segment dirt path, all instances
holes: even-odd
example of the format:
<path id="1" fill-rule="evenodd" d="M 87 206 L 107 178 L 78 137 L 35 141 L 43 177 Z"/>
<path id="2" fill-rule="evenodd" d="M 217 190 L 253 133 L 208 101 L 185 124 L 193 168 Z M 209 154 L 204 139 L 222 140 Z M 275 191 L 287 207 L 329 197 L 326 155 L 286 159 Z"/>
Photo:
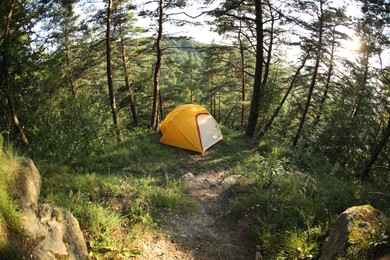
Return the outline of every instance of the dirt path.
<path id="1" fill-rule="evenodd" d="M 144 255 L 135 259 L 188 259 L 205 260 L 220 259 L 227 260 L 232 259 L 236 260 L 255 259 L 255 254 L 249 244 L 245 237 L 243 225 L 225 215 L 225 207 L 229 194 L 229 187 L 235 183 L 242 177 L 238 176 L 233 176 L 225 177 L 223 172 L 208 172 L 194 177 L 191 173 L 184 175 L 182 179 L 188 187 L 190 196 L 197 201 L 198 205 L 197 211 L 189 215 L 182 215 L 174 214 L 166 217 L 163 221 L 162 227 L 165 231 L 165 235 L 157 234 L 150 234 L 148 239 L 140 244 L 140 249 L 144 250 Z"/>

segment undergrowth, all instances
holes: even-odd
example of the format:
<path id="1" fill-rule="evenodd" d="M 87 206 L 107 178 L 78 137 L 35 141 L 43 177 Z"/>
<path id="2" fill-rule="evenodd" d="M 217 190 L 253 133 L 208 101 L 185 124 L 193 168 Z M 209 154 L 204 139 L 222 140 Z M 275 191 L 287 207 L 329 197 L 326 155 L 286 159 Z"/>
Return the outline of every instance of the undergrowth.
<path id="1" fill-rule="evenodd" d="M 245 192 L 238 190 L 228 203 L 226 214 L 248 224 L 248 233 L 257 249 L 265 259 L 314 259 L 320 256 L 323 244 L 336 217 L 346 209 L 356 205 L 369 204 L 389 215 L 389 182 L 363 182 L 343 169 L 340 165 L 332 165 L 325 157 L 284 145 L 273 140 L 264 139 L 259 142 L 244 136 L 238 132 L 222 127 L 224 139 L 207 151 L 205 156 L 184 150 L 159 144 L 159 134 L 153 131 L 138 129 L 127 134 L 125 142 L 109 146 L 92 156 L 80 157 L 70 163 L 50 161 L 37 158 L 35 161 L 43 177 L 43 183 L 40 200 L 60 206 L 72 212 L 78 220 L 87 242 L 91 259 L 111 259 L 135 256 L 143 252 L 133 246 L 150 228 L 158 228 L 161 215 L 172 212 L 186 214 L 196 211 L 196 204 L 188 195 L 185 187 L 180 181 L 180 177 L 189 171 L 195 175 L 207 171 L 224 171 L 227 175 L 238 174 L 246 176 L 249 180 L 245 187 L 241 187 Z M 364 250 L 351 248 L 349 254 L 372 255 L 379 254 L 386 245 L 388 230 L 379 237 L 372 240 Z M 8 217 L 2 212 L 1 219 L 3 223 L 7 223 L 5 219 L 17 219 L 17 217 Z M 19 214 L 11 206 L 8 214 Z M 1 185 L 7 182 L 1 179 Z"/>
<path id="2" fill-rule="evenodd" d="M 97 259 L 104 258 L 127 257 L 142 254 L 140 250 L 133 248 L 133 244 L 150 228 L 157 228 L 158 222 L 157 216 L 163 211 L 175 211 L 187 214 L 196 210 L 196 204 L 188 197 L 184 185 L 176 180 L 181 173 L 180 160 L 173 147 L 162 146 L 158 141 L 158 134 L 151 131 L 132 132 L 125 142 L 114 146 L 95 157 L 83 160 L 79 159 L 82 163 L 73 167 L 66 165 L 58 165 L 41 161 L 39 167 L 44 179 L 41 196 L 45 202 L 52 203 L 60 206 L 72 212 L 79 221 L 83 233 L 86 238 L 90 256 Z M 184 156 L 190 154 L 183 151 Z"/>
<path id="3" fill-rule="evenodd" d="M 138 130 L 129 135 L 126 142 L 114 146 L 95 157 L 82 160 L 82 164 L 72 168 L 65 167 L 59 174 L 57 165 L 43 164 L 44 174 L 46 178 L 46 199 L 67 208 L 77 216 L 85 233 L 88 237 L 90 254 L 95 257 L 107 256 L 107 252 L 120 255 L 141 253 L 131 249 L 131 242 L 141 237 L 145 229 L 158 226 L 158 215 L 168 211 L 178 211 L 184 213 L 190 213 L 196 210 L 195 204 L 188 197 L 184 186 L 178 181 L 180 176 L 188 172 L 196 174 L 208 171 L 224 171 L 228 174 L 240 174 L 246 176 L 250 181 L 245 193 L 239 193 L 228 202 L 227 214 L 247 222 L 250 227 L 248 232 L 261 255 L 268 259 L 309 259 L 319 257 L 322 246 L 337 215 L 349 207 L 362 204 L 370 204 L 387 213 L 389 198 L 380 194 L 387 194 L 388 182 L 377 185 L 361 181 L 350 175 L 338 165 L 332 165 L 321 155 L 314 156 L 309 153 L 269 140 L 258 142 L 232 130 L 222 127 L 225 139 L 213 147 L 203 156 L 180 149 L 162 145 L 158 142 L 159 134 L 152 131 L 144 131 Z M 375 247 L 365 249 L 372 252 Z M 54 183 L 62 183 L 60 187 Z M 118 232 L 126 235 L 118 236 Z"/>
<path id="4" fill-rule="evenodd" d="M 24 255 L 28 255 L 31 246 L 26 235 L 23 231 L 21 225 L 21 214 L 13 196 L 14 192 L 17 188 L 18 183 L 15 179 L 15 174 L 21 167 L 20 157 L 11 146 L 4 147 L 2 141 L 2 137 L 0 134 L 0 259 L 21 259 Z"/>
<path id="5" fill-rule="evenodd" d="M 242 156 L 241 164 L 236 165 L 229 170 L 236 174 L 242 174 L 252 179 L 251 192 L 241 195 L 230 201 L 228 208 L 229 214 L 248 222 L 251 227 L 248 232 L 257 245 L 257 249 L 265 259 L 316 259 L 320 257 L 323 244 L 336 217 L 346 209 L 352 206 L 370 204 L 389 215 L 388 205 L 389 201 L 388 193 L 389 183 L 362 182 L 357 178 L 349 174 L 338 167 L 336 168 L 320 156 L 315 157 L 309 154 L 275 143 L 261 141 L 253 152 Z M 382 247 L 387 246 L 387 250 L 378 250 L 379 244 L 372 241 L 366 241 L 370 246 L 356 249 L 360 257 L 366 255 L 371 257 L 359 259 L 374 259 L 389 250 L 388 235 L 383 235 L 387 241 L 380 243 Z"/>

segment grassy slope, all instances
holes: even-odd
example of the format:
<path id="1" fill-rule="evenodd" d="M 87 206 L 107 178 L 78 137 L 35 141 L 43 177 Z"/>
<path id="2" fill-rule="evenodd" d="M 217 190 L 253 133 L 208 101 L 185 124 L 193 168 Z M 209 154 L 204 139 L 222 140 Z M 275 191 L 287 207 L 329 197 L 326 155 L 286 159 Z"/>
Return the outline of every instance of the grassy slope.
<path id="1" fill-rule="evenodd" d="M 248 187 L 237 187 L 228 206 L 227 214 L 247 220 L 251 227 L 248 231 L 259 251 L 269 258 L 303 259 L 314 257 L 320 253 L 321 246 L 335 217 L 348 207 L 363 204 L 370 204 L 389 215 L 389 204 L 388 183 L 376 186 L 370 183 L 362 183 L 337 168 L 327 164 L 325 160 L 270 142 L 257 143 L 235 132 L 223 128 L 224 140 L 211 148 L 204 157 L 198 154 L 163 145 L 158 142 L 159 134 L 155 132 L 143 131 L 129 135 L 124 143 L 116 145 L 96 156 L 84 159 L 82 164 L 70 166 L 43 162 L 36 162 L 43 177 L 41 200 L 58 205 L 70 210 L 78 219 L 88 243 L 91 256 L 108 258 L 108 257 L 137 255 L 138 251 L 132 249 L 132 241 L 142 236 L 146 229 L 158 227 L 158 215 L 167 211 L 189 212 L 196 210 L 193 203 L 186 194 L 186 190 L 178 180 L 184 174 L 188 172 L 195 174 L 213 170 L 218 171 L 223 170 L 228 174 L 240 174 L 252 179 Z M 373 248 L 366 248 L 363 253 L 368 255 L 374 252 Z M 353 255 L 362 254 L 358 249 Z M 381 237 L 380 244 L 386 238 Z"/>
<path id="2" fill-rule="evenodd" d="M 25 255 L 29 255 L 29 251 L 34 241 L 28 240 L 21 227 L 21 216 L 20 211 L 13 198 L 12 194 L 15 194 L 18 184 L 15 179 L 15 174 L 22 168 L 20 158 L 11 147 L 4 149 L 1 148 L 2 144 L 0 139 L 0 259 L 20 259 Z"/>

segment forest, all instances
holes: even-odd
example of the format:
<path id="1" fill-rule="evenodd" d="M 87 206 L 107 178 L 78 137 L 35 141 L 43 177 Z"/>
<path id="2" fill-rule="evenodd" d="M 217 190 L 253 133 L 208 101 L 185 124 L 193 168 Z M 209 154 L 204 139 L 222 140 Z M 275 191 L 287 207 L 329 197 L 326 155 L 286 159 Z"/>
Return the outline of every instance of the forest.
<path id="1" fill-rule="evenodd" d="M 175 180 L 188 168 L 195 173 L 222 167 L 231 174 L 239 173 L 253 180 L 251 193 L 231 198 L 229 214 L 239 218 L 256 204 L 271 202 L 277 204 L 260 218 L 257 211 L 250 234 L 257 248 L 269 259 L 316 259 L 332 222 L 342 210 L 360 203 L 371 204 L 389 216 L 390 161 L 388 141 L 390 134 L 390 2 L 386 0 L 362 0 L 342 1 L 320 0 L 233 0 L 214 1 L 158 0 L 2 0 L 0 4 L 0 94 L 1 154 L 17 154 L 32 158 L 43 175 L 43 200 L 59 204 L 81 218 L 81 228 L 90 242 L 91 257 L 107 257 L 107 253 L 122 255 L 131 251 L 98 247 L 105 243 L 116 244 L 111 228 L 92 229 L 92 212 L 86 213 L 88 199 L 95 203 L 94 210 L 112 212 L 111 203 L 103 200 L 101 191 L 111 194 L 123 192 L 114 187 L 125 181 L 133 182 L 136 187 L 131 196 L 135 200 L 128 220 L 117 211 L 120 226 L 127 221 L 132 228 L 139 224 L 155 226 L 157 210 L 174 210 L 153 201 L 165 191 L 180 194 L 179 202 L 186 201 L 186 192 Z M 192 103 L 205 107 L 221 126 L 224 140 L 203 156 L 159 144 L 159 125 L 168 113 L 178 105 Z M 185 35 L 177 35 L 168 30 L 174 26 L 200 26 L 197 17 L 206 17 L 207 26 L 226 39 L 225 43 L 204 43 Z M 310 177 L 304 184 L 298 180 L 274 179 L 286 172 L 301 172 Z M 364 251 L 351 251 L 348 259 L 359 259 L 364 254 L 369 260 L 380 251 L 365 247 Z M 291 190 L 299 192 L 305 190 L 303 197 L 265 197 L 277 190 L 284 196 Z M 296 204 L 297 212 L 289 212 L 284 203 Z M 281 212 L 280 219 L 271 219 L 274 208 Z M 139 20 L 152 21 L 148 27 L 137 26 Z M 188 7 L 197 5 L 198 13 L 188 13 Z M 301 241 L 299 245 L 286 241 L 286 237 Z M 290 218 L 291 223 L 283 225 L 283 219 Z M 100 190 L 93 189 L 93 183 L 98 183 Z M 121 240 L 122 246 L 132 247 Z M 13 249 L 8 254 L 18 254 Z M 306 189 L 314 189 L 307 195 Z M 7 222 L 2 214 L 0 220 Z"/>

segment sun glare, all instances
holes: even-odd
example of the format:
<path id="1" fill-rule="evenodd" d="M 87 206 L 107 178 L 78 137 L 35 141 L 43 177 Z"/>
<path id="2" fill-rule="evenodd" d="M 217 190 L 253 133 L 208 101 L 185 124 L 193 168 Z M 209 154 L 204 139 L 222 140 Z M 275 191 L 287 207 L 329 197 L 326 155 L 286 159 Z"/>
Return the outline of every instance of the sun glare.
<path id="1" fill-rule="evenodd" d="M 361 43 L 359 39 L 354 37 L 354 38 L 344 41 L 339 51 L 339 55 L 344 58 L 351 60 L 355 60 L 357 58 L 359 49 L 361 48 Z"/>
<path id="2" fill-rule="evenodd" d="M 346 46 L 348 50 L 353 51 L 358 51 L 360 49 L 361 45 L 361 43 L 359 39 L 358 38 L 354 38 L 346 42 Z"/>

